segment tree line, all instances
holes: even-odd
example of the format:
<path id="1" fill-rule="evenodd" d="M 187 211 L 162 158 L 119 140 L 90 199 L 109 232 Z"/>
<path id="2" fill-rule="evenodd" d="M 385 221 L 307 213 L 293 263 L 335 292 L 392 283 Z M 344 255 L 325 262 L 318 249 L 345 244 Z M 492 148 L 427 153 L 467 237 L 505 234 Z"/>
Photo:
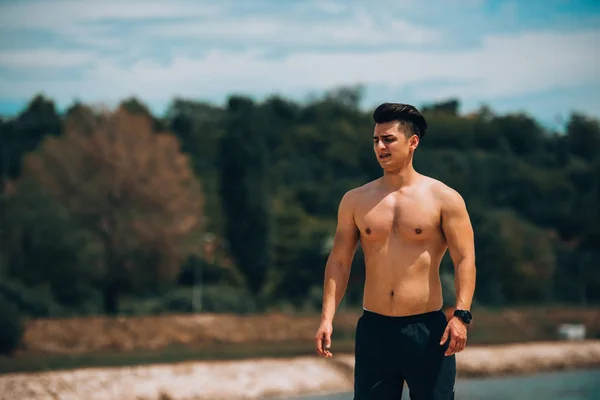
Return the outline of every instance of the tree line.
<path id="1" fill-rule="evenodd" d="M 140 99 L 127 98 L 113 111 L 76 102 L 61 114 L 51 99 L 38 94 L 17 117 L 0 120 L 0 240 L 0 300 L 13 305 L 21 314 L 35 316 L 206 311 L 223 312 L 251 312 L 284 307 L 296 310 L 315 310 L 320 307 L 323 273 L 336 223 L 337 206 L 345 191 L 382 176 L 373 152 L 371 110 L 360 109 L 360 88 L 338 88 L 304 103 L 274 95 L 260 102 L 244 96 L 231 95 L 223 106 L 186 99 L 174 99 L 163 116 L 153 115 Z M 525 113 L 496 114 L 487 106 L 469 114 L 461 114 L 458 99 L 420 106 L 430 128 L 415 154 L 415 170 L 445 182 L 463 195 L 474 224 L 478 273 L 475 302 L 490 306 L 555 302 L 583 304 L 600 301 L 600 121 L 580 113 L 571 113 L 562 132 L 550 130 Z M 359 246 L 354 259 L 345 306 L 360 305 L 365 264 Z M 453 302 L 453 266 L 447 255 L 441 265 L 446 302 Z"/>

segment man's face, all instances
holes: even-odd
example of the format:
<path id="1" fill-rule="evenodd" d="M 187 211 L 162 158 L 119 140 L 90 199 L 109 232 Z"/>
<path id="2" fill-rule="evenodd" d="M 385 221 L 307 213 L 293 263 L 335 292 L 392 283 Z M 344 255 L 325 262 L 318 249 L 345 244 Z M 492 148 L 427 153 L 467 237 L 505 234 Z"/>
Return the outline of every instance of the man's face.
<path id="1" fill-rule="evenodd" d="M 404 132 L 405 127 L 396 122 L 388 122 L 375 125 L 373 137 L 375 154 L 380 165 L 385 171 L 393 171 L 401 168 L 406 165 L 410 155 L 418 145 L 418 137 L 415 135 L 407 138 Z"/>

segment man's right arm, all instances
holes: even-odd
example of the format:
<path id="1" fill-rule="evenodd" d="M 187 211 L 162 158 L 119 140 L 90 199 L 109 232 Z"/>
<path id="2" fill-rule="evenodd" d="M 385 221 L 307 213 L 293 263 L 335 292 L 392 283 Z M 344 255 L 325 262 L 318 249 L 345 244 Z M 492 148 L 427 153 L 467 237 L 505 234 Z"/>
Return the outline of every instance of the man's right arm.
<path id="1" fill-rule="evenodd" d="M 331 339 L 332 323 L 336 310 L 340 303 L 346 290 L 353 258 L 357 247 L 358 237 L 358 230 L 354 218 L 354 201 L 355 193 L 351 191 L 344 195 L 339 205 L 337 225 L 332 248 L 325 269 L 322 313 L 320 326 L 316 336 L 318 353 L 327 356 L 332 355 L 322 347 L 329 348 Z"/>
<path id="2" fill-rule="evenodd" d="M 358 230 L 354 218 L 354 201 L 355 193 L 349 192 L 344 195 L 339 205 L 337 226 L 331 251 L 327 261 L 325 271 L 323 301 L 322 320 L 330 322 L 333 321 L 334 314 L 342 299 L 346 290 L 350 272 L 351 264 L 356 250 L 358 238 Z"/>

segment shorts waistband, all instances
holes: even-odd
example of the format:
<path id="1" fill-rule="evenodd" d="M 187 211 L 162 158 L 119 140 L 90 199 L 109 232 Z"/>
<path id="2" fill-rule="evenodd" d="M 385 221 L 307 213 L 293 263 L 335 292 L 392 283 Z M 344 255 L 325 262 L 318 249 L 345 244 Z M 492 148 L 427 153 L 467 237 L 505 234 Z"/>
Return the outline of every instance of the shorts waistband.
<path id="1" fill-rule="evenodd" d="M 404 316 L 389 316 L 381 314 L 365 309 L 363 309 L 363 318 L 370 320 L 377 321 L 392 323 L 403 324 L 409 324 L 427 321 L 431 320 L 433 318 L 440 317 L 440 314 L 444 314 L 441 309 L 429 312 L 417 314 L 408 315 Z"/>

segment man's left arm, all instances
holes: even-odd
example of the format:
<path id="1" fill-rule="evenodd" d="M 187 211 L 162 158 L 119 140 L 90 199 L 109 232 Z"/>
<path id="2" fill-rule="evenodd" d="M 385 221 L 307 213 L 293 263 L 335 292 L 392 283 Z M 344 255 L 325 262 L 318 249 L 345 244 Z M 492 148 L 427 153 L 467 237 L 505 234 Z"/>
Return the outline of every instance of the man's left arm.
<path id="1" fill-rule="evenodd" d="M 476 277 L 474 235 L 472 226 L 465 202 L 458 192 L 449 188 L 444 188 L 442 195 L 442 227 L 448 247 L 449 253 L 454 265 L 455 272 L 456 310 L 470 310 L 474 294 Z M 459 317 L 452 317 L 442 338 L 441 345 L 450 337 L 450 343 L 445 354 L 451 355 L 463 350 L 466 344 L 467 329 L 465 323 Z"/>

